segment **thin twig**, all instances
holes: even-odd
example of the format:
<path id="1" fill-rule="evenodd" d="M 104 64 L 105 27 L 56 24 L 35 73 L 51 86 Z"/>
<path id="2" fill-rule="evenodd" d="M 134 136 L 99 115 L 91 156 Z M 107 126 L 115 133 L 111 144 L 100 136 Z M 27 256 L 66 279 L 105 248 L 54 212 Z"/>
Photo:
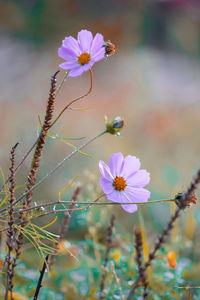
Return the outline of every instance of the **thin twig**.
<path id="1" fill-rule="evenodd" d="M 104 261 L 102 268 L 102 275 L 100 285 L 99 300 L 103 299 L 104 297 L 104 292 L 106 276 L 106 270 L 108 262 L 109 257 L 109 253 L 112 247 L 112 238 L 115 221 L 115 218 L 113 214 L 111 217 L 109 226 L 107 230 L 107 236 L 106 241 L 107 239 L 106 251 Z"/>
<path id="2" fill-rule="evenodd" d="M 135 204 L 140 206 L 141 205 L 145 205 L 159 203 L 171 202 L 175 202 L 177 200 L 173 199 L 169 200 L 161 199 L 162 200 L 157 200 L 145 202 L 111 202 L 113 201 L 107 202 L 77 202 L 77 205 L 88 205 L 92 204 L 99 205 L 125 205 L 123 204 L 130 205 Z M 72 204 L 72 201 L 64 201 L 59 200 L 55 201 L 42 203 L 25 209 L 20 209 L 13 212 L 13 214 L 18 214 L 24 212 L 26 212 L 32 210 L 46 207 L 51 206 L 58 204 L 65 204 L 67 205 Z M 6 213 L 0 215 L 1 217 L 6 216 L 8 215 Z M 104 196 L 106 196 L 105 193 Z"/>
<path id="3" fill-rule="evenodd" d="M 69 208 L 67 209 L 57 209 L 59 210 L 53 209 L 52 211 L 48 211 L 38 215 L 31 217 L 30 216 L 28 220 L 29 224 L 31 221 L 39 218 L 42 217 L 52 214 L 60 213 L 63 212 L 67 212 L 65 213 L 69 212 Z M 105 195 L 103 194 L 101 195 L 97 198 L 90 204 L 83 208 L 70 209 L 70 211 L 82 211 L 86 210 L 92 206 L 100 199 Z M 21 225 L 25 223 L 27 223 L 27 220 L 20 222 L 15 222 L 15 225 Z M 8 228 L 9 227 L 5 228 L 4 228 L 0 230 L 0 232 L 6 231 Z"/>
<path id="4" fill-rule="evenodd" d="M 120 284 L 120 280 L 118 276 L 117 275 L 115 268 L 114 262 L 112 261 L 109 263 L 111 264 L 111 268 L 113 272 L 115 279 L 119 289 L 121 298 L 123 300 L 125 300 L 125 296 L 123 294 L 122 288 Z"/>
<path id="5" fill-rule="evenodd" d="M 71 198 L 71 205 L 69 206 L 69 210 L 66 212 L 65 212 L 60 229 L 58 242 L 60 243 L 63 241 L 68 230 L 69 222 L 72 212 L 73 207 L 76 205 L 76 202 L 79 194 L 81 190 L 80 186 L 79 188 L 78 186 L 74 191 Z M 53 246 L 55 246 L 54 254 L 50 256 L 50 258 L 49 267 L 50 267 L 54 264 L 55 260 L 55 255 L 57 251 L 58 247 L 58 243 L 57 243 Z"/>
<path id="6" fill-rule="evenodd" d="M 47 268 L 47 266 L 49 255 L 47 255 L 44 262 L 42 270 L 40 271 L 40 275 L 37 285 L 36 290 L 34 295 L 33 300 L 37 300 L 39 295 L 40 290 L 42 286 L 42 283 L 46 268 Z"/>
<path id="7" fill-rule="evenodd" d="M 93 86 L 93 78 L 92 71 L 93 70 L 89 69 L 90 73 L 90 87 L 87 93 L 82 96 L 79 97 L 73 100 L 63 108 L 63 109 L 52 123 L 50 127 L 51 128 L 57 121 L 66 110 L 67 109 L 73 104 L 79 100 L 82 99 L 90 94 L 92 90 Z"/>
<path id="8" fill-rule="evenodd" d="M 37 183 L 31 188 L 30 188 L 28 192 L 26 192 L 19 197 L 15 202 L 14 204 L 16 204 L 24 198 L 28 193 L 32 191 L 45 181 L 48 177 L 52 175 L 65 161 L 69 159 L 75 154 L 81 150 L 89 144 L 106 133 L 107 133 L 107 130 L 105 130 L 90 139 L 84 143 L 79 147 L 77 148 L 69 154 L 61 161 L 48 173 Z M 4 208 L 0 210 L 0 213 L 6 210 L 6 208 Z"/>

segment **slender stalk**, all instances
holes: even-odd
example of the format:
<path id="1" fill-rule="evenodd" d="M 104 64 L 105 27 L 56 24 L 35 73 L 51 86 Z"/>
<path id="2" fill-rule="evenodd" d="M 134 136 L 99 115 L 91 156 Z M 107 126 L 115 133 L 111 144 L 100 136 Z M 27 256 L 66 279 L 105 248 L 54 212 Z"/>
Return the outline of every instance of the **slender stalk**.
<path id="1" fill-rule="evenodd" d="M 56 119 L 53 123 L 49 128 L 50 129 L 60 117 L 67 108 L 68 108 L 74 103 L 90 94 L 92 90 L 93 80 L 92 75 L 92 71 L 90 68 L 90 87 L 87 93 L 73 100 L 64 108 Z M 18 164 L 15 169 L 15 173 L 16 172 L 26 159 L 35 147 L 37 145 L 38 141 L 39 140 L 42 133 L 42 130 L 40 134 L 40 135 L 31 147 L 26 153 Z M 57 96 L 68 74 L 67 72 L 66 72 L 61 82 L 56 91 L 56 94 Z M 3 185 L 0 188 L 0 193 L 8 182 L 9 182 L 10 178 L 7 178 Z M 56 72 L 56 73 L 57 74 L 59 71 Z"/>
<path id="2" fill-rule="evenodd" d="M 13 249 L 13 244 L 14 230 L 13 226 L 14 222 L 13 211 L 14 210 L 13 205 L 14 200 L 15 202 L 15 197 L 14 190 L 16 185 L 15 182 L 15 167 L 14 169 L 15 161 L 15 150 L 18 145 L 18 142 L 11 150 L 11 159 L 10 174 L 11 172 L 10 179 L 10 185 L 9 189 L 10 195 L 9 201 L 8 216 L 8 222 L 9 228 L 7 232 L 7 238 L 8 254 L 6 258 L 7 264 L 7 280 L 6 289 L 5 300 L 9 299 L 8 298 L 8 292 L 10 292 L 11 298 L 12 300 L 12 292 L 13 286 L 12 281 L 14 274 L 12 271 L 12 266 L 11 253 Z"/>
<path id="3" fill-rule="evenodd" d="M 106 239 L 107 245 L 103 266 L 102 279 L 101 277 L 100 287 L 99 300 L 100 300 L 104 299 L 105 295 L 104 294 L 105 283 L 106 277 L 106 269 L 108 262 L 109 257 L 109 253 L 112 247 L 112 238 L 115 222 L 115 218 L 113 214 L 111 217 L 109 226 L 107 230 L 107 237 Z"/>
<path id="4" fill-rule="evenodd" d="M 77 204 L 76 203 L 79 193 L 80 195 L 81 188 L 79 187 L 77 187 L 74 191 L 71 198 L 71 206 L 70 204 L 69 209 L 67 212 L 66 211 L 62 220 L 62 223 L 59 230 L 59 235 L 58 242 L 61 243 L 64 239 L 67 232 L 68 231 L 69 221 L 71 217 L 73 207 Z M 57 253 L 58 245 L 59 244 L 55 243 L 54 246 L 55 247 L 54 254 L 50 256 L 50 257 L 49 267 L 53 267 L 52 266 L 55 262 L 55 254 Z"/>
<path id="5" fill-rule="evenodd" d="M 95 201 L 89 202 L 78 202 L 75 204 L 80 205 L 120 205 L 125 204 L 130 205 L 135 204 L 140 206 L 141 205 L 145 205 L 158 203 L 171 202 L 175 202 L 175 200 L 174 199 L 168 200 L 162 199 L 164 200 L 157 200 L 145 202 L 139 202 L 141 203 L 135 202 L 115 202 L 109 201 L 111 202 L 93 202 Z M 34 206 L 23 209 L 19 209 L 19 210 L 13 212 L 13 214 L 17 214 L 28 211 L 41 208 L 44 207 L 52 206 L 58 204 L 65 204 L 69 205 L 73 204 L 72 200 L 68 201 L 64 201 L 59 200 L 55 201 L 46 203 L 42 203 Z M 3 214 L 0 216 L 7 216 L 7 214 Z M 107 195 L 103 194 L 102 197 Z"/>
<path id="6" fill-rule="evenodd" d="M 79 147 L 77 148 L 69 154 L 61 161 L 57 164 L 55 168 L 54 168 L 48 173 L 37 183 L 31 188 L 30 188 L 28 192 L 26 192 L 19 197 L 14 204 L 18 203 L 21 200 L 30 192 L 40 185 L 42 183 L 51 175 L 67 160 L 69 159 L 75 154 L 92 142 L 106 133 L 108 132 L 105 129 L 104 131 L 98 134 L 87 141 Z M 0 210 L 0 213 L 6 210 L 5 208 Z"/>
<path id="7" fill-rule="evenodd" d="M 82 99 L 90 94 L 92 90 L 93 86 L 93 78 L 92 71 L 93 70 L 89 69 L 90 73 L 90 88 L 88 92 L 82 96 L 79 97 L 73 100 L 63 108 L 63 109 L 56 118 L 51 125 L 50 128 L 56 123 L 61 116 L 66 110 L 67 109 L 73 104 L 79 100 Z"/>
<path id="8" fill-rule="evenodd" d="M 52 119 L 55 106 L 56 90 L 56 85 L 57 81 L 56 77 L 58 73 L 57 71 L 51 78 L 51 82 L 48 100 L 47 103 L 45 116 L 44 121 L 42 127 L 42 131 L 38 140 L 33 157 L 30 169 L 28 173 L 26 185 L 26 196 L 22 203 L 24 209 L 29 208 L 32 198 L 33 192 L 31 189 L 34 185 L 36 181 L 38 170 L 40 165 L 40 161 L 45 143 L 46 141 L 46 137 L 48 133 L 50 124 Z M 12 271 L 14 274 L 14 270 L 17 264 L 17 260 L 20 256 L 23 242 L 23 233 L 19 232 L 16 238 L 15 245 L 15 255 L 13 259 L 12 267 Z M 19 221 L 22 222 L 22 228 L 26 227 L 28 220 L 27 212 L 19 214 Z"/>
<path id="9" fill-rule="evenodd" d="M 66 72 L 59 85 L 57 89 L 56 90 L 56 91 L 57 96 L 61 88 L 67 77 L 69 72 Z"/>
<path id="10" fill-rule="evenodd" d="M 22 158 L 20 162 L 19 162 L 15 168 L 15 174 L 16 172 L 26 159 L 35 147 L 38 142 L 38 140 L 39 140 L 42 133 L 42 131 L 41 131 L 39 136 L 31 147 L 25 154 Z M 4 183 L 0 188 L 0 192 L 1 192 L 10 179 L 10 177 L 8 177 L 6 181 Z M 61 87 L 60 88 L 56 90 L 56 95 L 57 95 Z M 59 70 L 54 74 L 56 75 L 60 72 Z M 60 85 L 62 86 L 61 83 Z"/>
<path id="11" fill-rule="evenodd" d="M 46 268 L 47 268 L 47 266 L 49 255 L 47 255 L 44 262 L 42 270 L 40 271 L 40 275 L 37 285 L 36 290 L 34 295 L 33 300 L 37 300 L 39 295 L 40 290 L 42 286 L 42 283 Z"/>
<path id="12" fill-rule="evenodd" d="M 27 220 L 29 221 L 27 222 L 32 222 L 31 221 L 40 217 L 46 216 L 52 214 L 63 212 L 69 212 L 70 209 L 70 212 L 75 211 L 83 211 L 89 208 L 93 205 L 101 198 L 105 195 L 103 194 L 101 195 L 96 199 L 95 200 L 95 201 L 83 208 L 71 209 L 67 208 L 69 209 L 61 209 L 57 210 L 53 209 L 52 211 L 45 212 L 36 216 L 31 217 Z M 23 225 L 23 224 L 28 221 L 22 221 L 23 222 L 16 222 L 15 225 Z M 8 228 L 8 227 L 1 230 L 0 231 L 1 232 L 2 232 L 8 229 Z"/>
<path id="13" fill-rule="evenodd" d="M 134 232 L 135 240 L 136 258 L 135 258 L 138 268 L 138 270 L 141 280 L 144 290 L 143 297 L 145 299 L 147 295 L 146 288 L 147 290 L 148 284 L 147 279 L 147 275 L 145 271 L 144 272 L 143 263 L 143 250 L 142 235 L 141 230 L 140 232 L 139 228 L 135 228 Z"/>

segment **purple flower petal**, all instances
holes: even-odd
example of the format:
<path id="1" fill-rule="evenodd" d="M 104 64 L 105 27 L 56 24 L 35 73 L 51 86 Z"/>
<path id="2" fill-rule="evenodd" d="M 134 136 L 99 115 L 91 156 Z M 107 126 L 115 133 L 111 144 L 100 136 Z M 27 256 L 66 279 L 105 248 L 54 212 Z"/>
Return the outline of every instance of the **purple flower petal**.
<path id="1" fill-rule="evenodd" d="M 85 52 L 90 53 L 91 46 L 93 38 L 92 33 L 90 31 L 86 30 L 81 30 L 78 34 L 78 41 L 80 48 L 83 51 L 81 52 Z"/>
<path id="2" fill-rule="evenodd" d="M 65 60 L 76 60 L 76 56 L 74 52 L 69 49 L 66 48 L 62 46 L 62 48 L 61 46 L 58 50 L 58 56 Z"/>
<path id="3" fill-rule="evenodd" d="M 73 77 L 80 76 L 84 71 L 82 67 L 83 66 L 79 66 L 76 68 L 71 69 L 71 70 L 68 75 L 68 77 Z"/>
<path id="4" fill-rule="evenodd" d="M 105 194 L 109 194 L 113 192 L 114 188 L 112 183 L 113 182 L 102 177 L 100 179 L 100 184 L 102 189 Z"/>
<path id="5" fill-rule="evenodd" d="M 125 194 L 126 192 L 126 197 L 132 202 L 147 202 L 147 200 L 148 200 L 150 196 L 150 192 L 147 190 L 143 188 L 136 188 L 129 186 L 127 186 L 126 189 Z"/>
<path id="6" fill-rule="evenodd" d="M 111 181 L 114 179 L 113 176 L 110 171 L 109 167 L 102 161 L 100 161 L 99 164 L 99 169 L 102 176 L 108 180 Z"/>
<path id="7" fill-rule="evenodd" d="M 125 211 L 129 213 L 133 213 L 137 211 L 137 205 L 133 204 L 124 204 L 120 206 L 125 210 Z"/>
<path id="8" fill-rule="evenodd" d="M 96 62 L 104 58 L 105 54 L 105 48 L 103 47 L 92 57 L 95 61 Z"/>
<path id="9" fill-rule="evenodd" d="M 126 199 L 126 196 L 125 198 L 124 192 L 116 191 L 114 188 L 112 192 L 113 193 L 106 194 L 107 197 L 109 201 L 110 199 L 111 201 L 119 203 L 128 202 Z"/>
<path id="10" fill-rule="evenodd" d="M 59 65 L 60 67 L 61 68 L 65 70 L 74 69 L 78 67 L 80 67 L 78 63 L 76 62 L 65 62 Z"/>
<path id="11" fill-rule="evenodd" d="M 137 187 L 143 187 L 147 185 L 150 181 L 150 174 L 145 170 L 138 170 L 137 172 L 132 175 L 128 177 L 127 182 L 126 182 L 128 186 Z"/>
<path id="12" fill-rule="evenodd" d="M 75 56 L 79 56 L 81 54 L 81 50 L 78 43 L 76 39 L 75 39 L 71 36 L 67 37 L 63 40 L 63 41 L 62 45 L 69 50 L 74 53 Z"/>
<path id="13" fill-rule="evenodd" d="M 109 163 L 110 170 L 113 175 L 113 177 L 117 176 L 121 176 L 121 174 L 123 167 L 124 162 L 124 158 L 121 152 L 117 152 L 119 153 L 114 153 L 111 157 Z"/>
<path id="14" fill-rule="evenodd" d="M 134 156 L 129 155 L 125 157 L 124 160 L 123 170 L 122 173 L 125 178 L 129 178 L 128 177 L 133 175 L 135 172 L 139 170 L 141 163 L 140 165 L 140 160 Z"/>
<path id="15" fill-rule="evenodd" d="M 105 47 L 103 47 L 104 41 L 103 36 L 101 34 L 97 33 L 94 38 L 91 46 L 91 53 L 93 57 L 98 51 L 99 53 L 99 50 L 103 48 L 104 50 L 104 55 L 105 53 Z"/>
<path id="16" fill-rule="evenodd" d="M 58 50 L 58 56 L 67 61 L 59 66 L 65 70 L 71 70 L 68 75 L 70 77 L 75 77 L 80 75 L 84 72 L 88 71 L 94 64 L 96 62 L 104 58 L 105 51 L 105 47 L 102 47 L 103 43 L 103 37 L 101 34 L 97 34 L 93 40 L 93 36 L 91 32 L 87 30 L 81 30 L 78 34 L 78 41 L 71 36 L 67 37 L 63 40 L 62 45 Z M 91 55 L 89 62 L 82 65 L 79 64 L 78 60 L 79 56 L 85 52 Z M 92 52 L 90 51 L 92 47 Z"/>
<path id="17" fill-rule="evenodd" d="M 95 61 L 94 60 L 90 60 L 88 63 L 82 66 L 83 67 L 83 71 L 86 72 L 87 71 L 94 65 Z"/>

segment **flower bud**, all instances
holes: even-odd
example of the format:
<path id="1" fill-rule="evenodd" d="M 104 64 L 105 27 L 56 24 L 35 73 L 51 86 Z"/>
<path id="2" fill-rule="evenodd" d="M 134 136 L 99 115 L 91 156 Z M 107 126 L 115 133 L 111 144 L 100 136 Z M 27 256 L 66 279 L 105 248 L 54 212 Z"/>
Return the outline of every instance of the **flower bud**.
<path id="1" fill-rule="evenodd" d="M 108 56 L 113 55 L 115 52 L 115 45 L 112 43 L 111 42 L 109 39 L 107 42 L 104 42 L 103 47 L 105 47 L 105 55 Z"/>
<path id="2" fill-rule="evenodd" d="M 108 118 L 107 116 L 105 117 L 106 121 L 106 128 L 107 132 L 113 135 L 120 135 L 120 131 L 124 126 L 125 123 L 123 119 L 120 118 L 122 117 L 115 117 L 114 120 L 110 121 L 109 123 Z"/>
<path id="3" fill-rule="evenodd" d="M 190 207 L 191 204 L 195 204 L 196 206 L 197 202 L 197 197 L 196 192 L 194 192 L 190 195 L 189 199 L 188 199 L 186 204 L 184 203 L 183 202 L 185 194 L 186 193 L 179 193 L 176 195 L 175 196 L 175 202 L 178 207 L 184 207 L 182 206 L 187 207 L 185 206 Z"/>

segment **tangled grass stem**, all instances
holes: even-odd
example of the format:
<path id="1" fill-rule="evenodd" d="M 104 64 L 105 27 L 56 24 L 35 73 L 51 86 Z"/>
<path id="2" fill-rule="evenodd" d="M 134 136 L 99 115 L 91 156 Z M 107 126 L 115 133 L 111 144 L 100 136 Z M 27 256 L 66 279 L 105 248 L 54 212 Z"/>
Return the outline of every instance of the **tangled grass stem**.
<path id="1" fill-rule="evenodd" d="M 48 173 L 37 183 L 31 188 L 30 188 L 28 192 L 26 192 L 19 197 L 15 202 L 14 204 L 16 204 L 23 199 L 26 195 L 37 187 L 41 184 L 50 176 L 66 161 L 69 159 L 75 154 L 92 142 L 106 133 L 108 132 L 105 130 L 90 139 L 84 143 L 79 147 L 77 148 L 69 154 L 61 161 Z M 0 210 L 0 213 L 6 210 L 5 208 Z"/>
<path id="2" fill-rule="evenodd" d="M 153 260 L 155 259 L 157 251 L 161 248 L 167 237 L 168 237 L 172 230 L 175 222 L 180 215 L 182 210 L 184 210 L 188 205 L 190 201 L 191 196 L 197 187 L 197 186 L 200 182 L 200 171 L 199 169 L 196 175 L 192 180 L 186 192 L 182 194 L 181 198 L 179 202 L 179 205 L 176 210 L 174 214 L 170 219 L 169 223 L 167 225 L 163 230 L 161 235 L 160 235 L 155 243 L 154 248 L 150 254 L 149 255 L 148 261 L 145 263 L 143 271 L 144 270 L 145 272 L 147 268 L 151 265 Z M 136 290 L 139 285 L 141 278 L 140 274 L 138 278 L 136 281 L 133 285 L 127 298 L 127 300 L 131 300 Z"/>

